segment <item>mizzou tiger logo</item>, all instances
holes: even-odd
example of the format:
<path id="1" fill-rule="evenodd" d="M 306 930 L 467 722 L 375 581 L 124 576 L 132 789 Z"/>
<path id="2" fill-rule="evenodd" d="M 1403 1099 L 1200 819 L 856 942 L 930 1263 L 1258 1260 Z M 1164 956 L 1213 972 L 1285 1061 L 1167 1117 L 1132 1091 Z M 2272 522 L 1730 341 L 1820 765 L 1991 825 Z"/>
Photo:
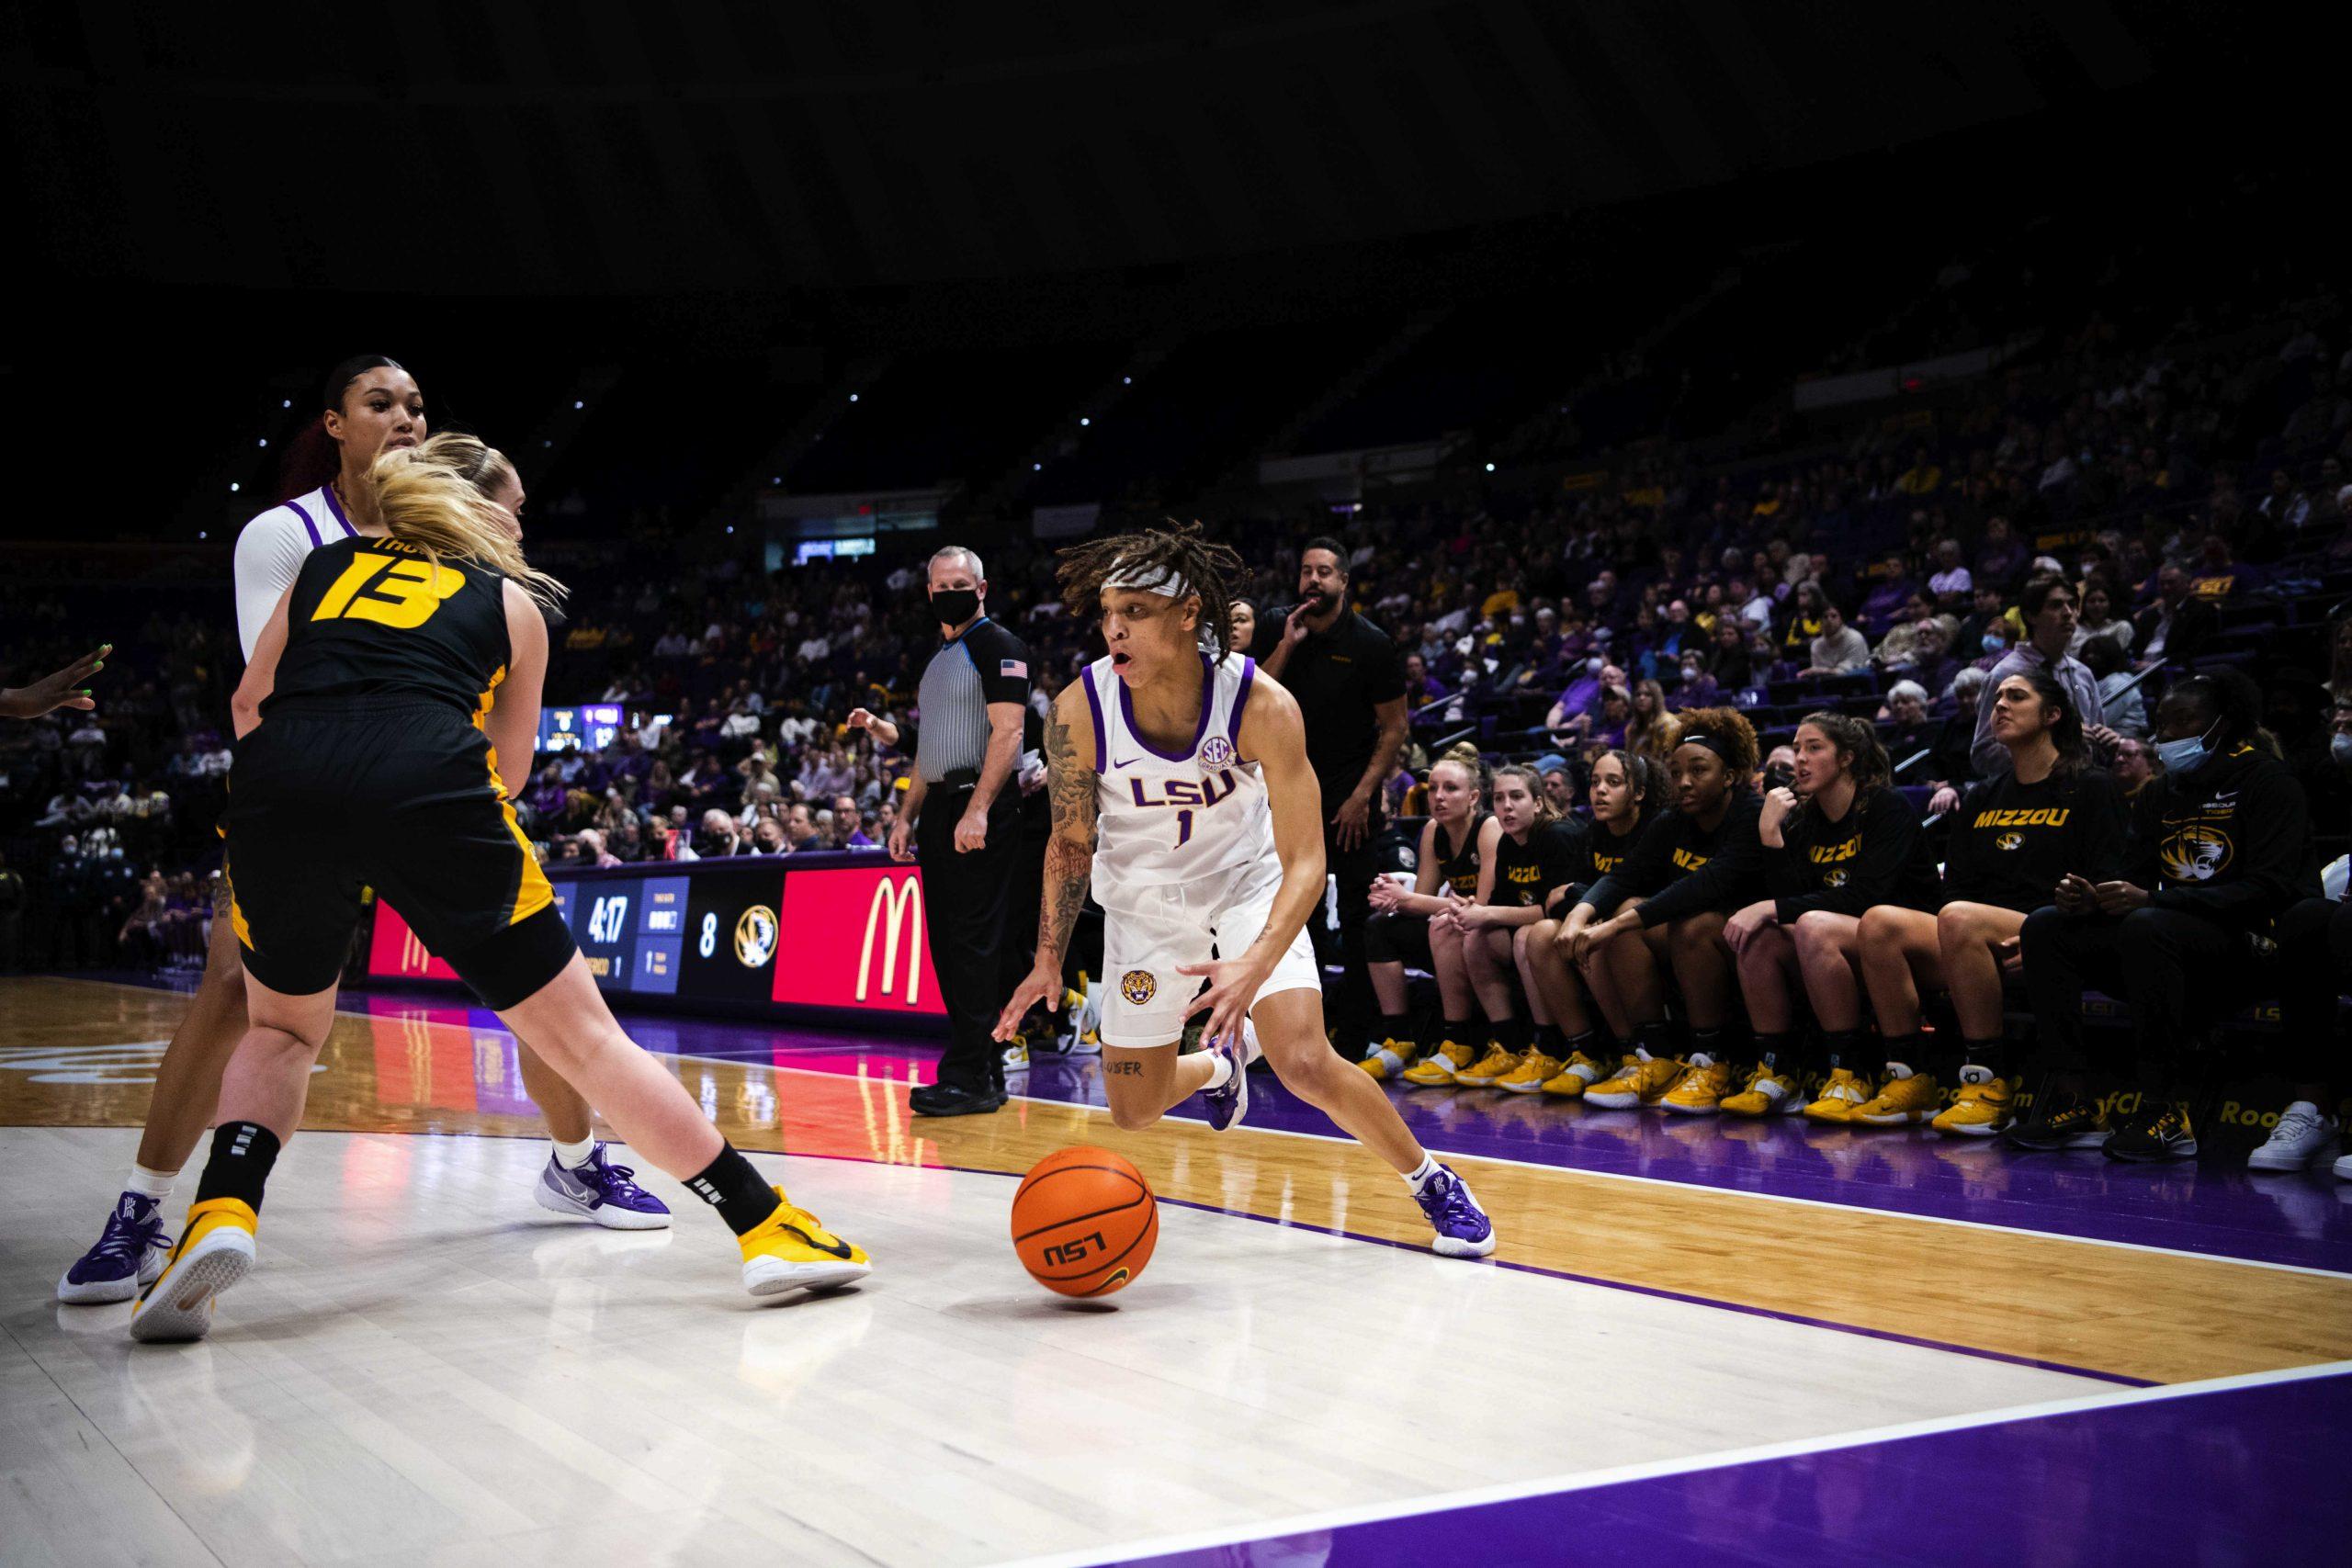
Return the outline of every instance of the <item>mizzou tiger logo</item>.
<path id="1" fill-rule="evenodd" d="M 2188 824 L 2175 830 L 2162 844 L 2159 853 L 2165 875 L 2174 882 L 2207 882 L 2225 872 L 2233 859 L 2233 844 L 2226 833 L 2207 824 Z"/>
<path id="2" fill-rule="evenodd" d="M 2014 852 L 2022 846 L 2023 839 L 2021 834 L 2015 832 L 2007 832 L 2000 835 L 1995 841 L 1994 846 L 1998 852 Z"/>
<path id="3" fill-rule="evenodd" d="M 1123 975 L 1120 984 L 1121 994 L 1131 1004 L 1140 1006 L 1148 1003 L 1156 994 L 1157 987 L 1156 978 L 1149 971 L 1131 970 Z"/>
<path id="4" fill-rule="evenodd" d="M 1848 885 L 1849 877 L 1849 871 L 1841 867 L 1828 873 L 1824 878 L 1824 886 L 1830 888 L 1841 888 Z"/>

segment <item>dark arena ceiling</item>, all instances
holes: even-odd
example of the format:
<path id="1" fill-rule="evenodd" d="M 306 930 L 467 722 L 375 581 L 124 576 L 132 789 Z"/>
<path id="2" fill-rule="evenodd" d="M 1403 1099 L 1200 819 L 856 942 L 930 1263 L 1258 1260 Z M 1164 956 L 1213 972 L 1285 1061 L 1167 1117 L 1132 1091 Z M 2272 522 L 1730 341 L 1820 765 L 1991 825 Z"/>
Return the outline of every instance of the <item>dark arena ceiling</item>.
<path id="1" fill-rule="evenodd" d="M 2193 0 L 2013 0 L 1984 6 L 1664 5 L 1646 0 L 1249 0 L 1159 6 L 1108 3 L 582 6 L 561 0 L 422 0 L 401 6 L 25 6 L 0 15 L 6 168 L 18 257 L 52 277 L 196 288 L 551 295 L 810 290 L 1162 265 L 1430 233 L 1614 204 L 1885 149 L 2137 85 L 2205 48 L 2231 13 Z"/>

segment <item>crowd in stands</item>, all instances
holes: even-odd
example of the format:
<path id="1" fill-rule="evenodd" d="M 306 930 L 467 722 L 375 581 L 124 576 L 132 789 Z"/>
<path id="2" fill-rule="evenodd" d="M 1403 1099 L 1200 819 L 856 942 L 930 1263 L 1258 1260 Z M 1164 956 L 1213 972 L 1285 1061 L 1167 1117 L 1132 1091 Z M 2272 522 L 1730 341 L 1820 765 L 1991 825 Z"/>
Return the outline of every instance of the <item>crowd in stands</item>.
<path id="1" fill-rule="evenodd" d="M 1871 821 L 1911 820 L 1919 853 L 1951 863 L 1967 805 L 2011 765 L 2017 680 L 2073 732 L 2125 814 L 2166 790 L 2162 709 L 2176 698 L 2274 760 L 2304 807 L 2320 859 L 2344 847 L 2352 730 L 2352 619 L 2328 612 L 2351 592 L 2352 349 L 2339 301 L 2323 297 L 2271 333 L 2124 345 L 2089 333 L 2060 357 L 1724 463 L 1659 442 L 1619 449 L 1547 491 L 1442 483 L 1407 500 L 1222 524 L 1250 563 L 1244 646 L 1282 637 L 1301 539 L 1331 530 L 1347 539 L 1351 599 L 1403 649 L 1413 732 L 1387 791 L 1396 862 L 1429 878 L 1381 910 L 1430 923 L 1443 1037 L 1422 1043 L 1387 1004 L 1419 941 L 1391 933 L 1374 962 L 1394 1072 L 1473 1083 L 1498 1043 L 1539 1089 L 1576 1063 L 1614 1075 L 1624 1045 L 1674 1065 L 1662 1098 L 1705 1056 L 1710 1085 L 1736 1053 L 1696 1049 L 1690 1034 L 1747 1020 L 1742 1071 L 1770 1067 L 1800 1013 L 1832 1035 L 1910 1023 L 1902 982 L 1849 964 L 1851 998 L 1824 1005 L 1806 923 L 1749 911 L 1799 898 L 1764 853 L 1826 830 L 1814 807 L 1781 792 L 1842 776 Z M 549 703 L 616 703 L 629 716 L 609 748 L 543 754 L 517 805 L 550 862 L 598 864 L 880 848 L 890 842 L 909 762 L 848 720 L 856 708 L 903 716 L 936 636 L 922 592 L 927 539 L 903 557 L 764 570 L 752 558 L 690 564 L 670 541 L 624 543 L 573 563 L 574 591 L 550 666 Z M 46 929 L 54 964 L 184 955 L 208 903 L 198 877 L 224 769 L 226 612 L 155 621 L 133 642 L 97 716 L 60 716 L 0 736 L 12 800 L 33 804 L 10 842 L 69 917 Z M 1715 782 L 1757 840 L 1754 899 L 1725 908 L 1695 990 L 1673 931 L 1599 904 L 1485 918 L 1474 862 L 1549 857 L 1546 819 L 1578 822 L 1591 874 L 1544 886 L 1654 898 L 1634 837 L 1690 789 L 1694 731 L 1713 742 Z M 988 545 L 989 607 L 1035 650 L 1040 710 L 1092 654 L 1090 629 L 1061 613 L 1049 544 Z M 1984 967 L 1941 947 L 1942 920 L 1905 929 L 1911 987 Z M 1884 1064 L 1849 1041 L 1829 1053 L 1859 1087 L 1830 1097 L 1854 1106 Z M 22 604 L 35 647 L 66 642 L 61 611 Z M 1988 901 L 2019 918 L 2002 964 L 2033 945 L 2025 910 Z M 1848 950 L 1874 906 L 1840 908 Z M 1550 1019 L 1558 1039 L 1488 1031 Z M 1674 1040 L 1645 1035 L 1676 995 Z M 2252 714 L 2227 671 L 2259 676 Z M 1920 888 L 1889 907 L 1933 915 Z M 2175 868 L 2165 861 L 2134 885 L 2153 892 Z M 2067 958 L 2093 984 L 2105 958 Z M 1577 1046 L 1576 1005 L 1595 1038 Z M 1594 942 L 1621 955 L 1595 971 Z"/>

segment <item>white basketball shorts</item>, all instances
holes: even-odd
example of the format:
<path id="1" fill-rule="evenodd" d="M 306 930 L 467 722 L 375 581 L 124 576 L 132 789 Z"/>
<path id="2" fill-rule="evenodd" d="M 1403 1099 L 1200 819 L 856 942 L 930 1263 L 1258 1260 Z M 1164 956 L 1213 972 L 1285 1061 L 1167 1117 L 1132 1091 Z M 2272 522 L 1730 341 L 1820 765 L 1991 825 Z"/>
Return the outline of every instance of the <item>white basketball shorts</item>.
<path id="1" fill-rule="evenodd" d="M 1105 908 L 1104 995 L 1099 1039 L 1107 1047 L 1138 1049 L 1170 1045 L 1182 1040 L 1188 1009 L 1204 983 L 1202 977 L 1179 974 L 1179 967 L 1238 956 L 1265 929 L 1282 878 L 1280 864 L 1266 862 L 1187 883 L 1117 889 L 1121 908 Z M 1322 976 L 1303 925 L 1251 1002 L 1288 990 L 1320 987 Z"/>

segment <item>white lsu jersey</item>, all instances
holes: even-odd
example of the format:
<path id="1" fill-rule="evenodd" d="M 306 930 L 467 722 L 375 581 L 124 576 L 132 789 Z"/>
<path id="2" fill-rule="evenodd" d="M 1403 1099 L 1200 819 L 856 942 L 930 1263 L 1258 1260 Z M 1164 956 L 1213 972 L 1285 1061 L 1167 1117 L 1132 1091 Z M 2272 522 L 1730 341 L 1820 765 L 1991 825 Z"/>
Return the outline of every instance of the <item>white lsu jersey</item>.
<path id="1" fill-rule="evenodd" d="M 1164 888 L 1217 876 L 1241 866 L 1274 863 L 1275 852 L 1266 788 L 1259 765 L 1239 759 L 1238 735 L 1256 670 L 1254 660 L 1237 653 L 1212 666 L 1205 651 L 1202 709 L 1193 740 L 1179 752 L 1159 751 L 1136 729 L 1129 693 L 1106 656 L 1091 664 L 1083 674 L 1096 739 L 1099 815 L 1092 876 L 1093 896 L 1107 909 L 1158 908 L 1165 902 Z"/>
<path id="2" fill-rule="evenodd" d="M 255 515 L 241 530 L 233 554 L 235 598 L 241 644 L 249 661 L 258 638 L 281 597 L 295 580 L 307 555 L 323 544 L 357 536 L 329 484 Z"/>

